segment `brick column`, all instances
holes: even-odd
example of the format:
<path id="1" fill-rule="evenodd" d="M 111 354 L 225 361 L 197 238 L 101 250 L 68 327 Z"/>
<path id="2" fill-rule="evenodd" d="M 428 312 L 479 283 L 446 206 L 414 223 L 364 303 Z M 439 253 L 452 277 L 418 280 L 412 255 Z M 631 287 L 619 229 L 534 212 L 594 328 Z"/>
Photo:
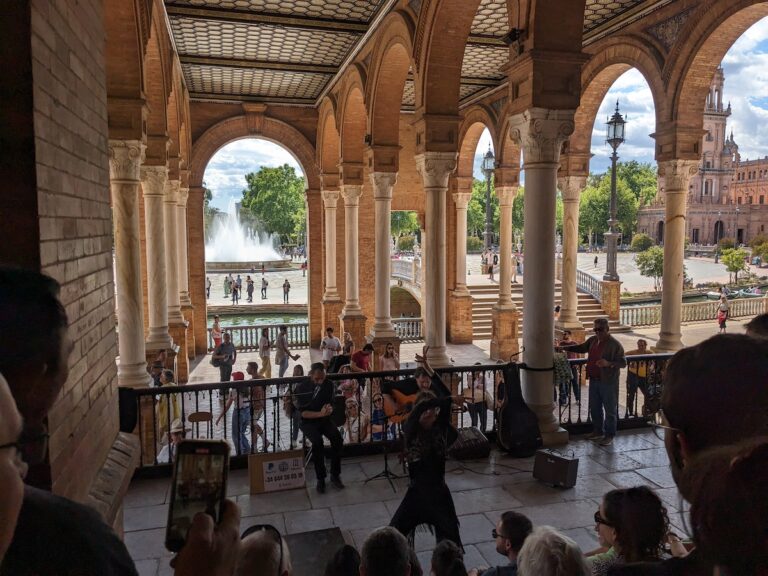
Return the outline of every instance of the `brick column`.
<path id="1" fill-rule="evenodd" d="M 584 333 L 584 328 L 578 317 L 577 266 L 577 259 L 579 239 L 579 200 L 581 192 L 586 185 L 587 176 L 567 176 L 559 179 L 559 184 L 562 195 L 564 207 L 563 214 L 563 242 L 561 280 L 561 308 L 560 317 L 556 327 L 560 330 L 571 330 L 575 339 Z"/>
<path id="2" fill-rule="evenodd" d="M 325 240 L 324 244 L 325 252 L 325 288 L 322 301 L 323 307 L 323 329 L 332 326 L 341 340 L 342 332 L 339 319 L 343 306 L 337 287 L 336 251 L 337 247 L 337 207 L 340 194 L 338 190 L 327 189 L 321 192 L 324 208 Z"/>
<path id="3" fill-rule="evenodd" d="M 340 318 L 342 325 L 342 330 L 350 333 L 358 348 L 362 348 L 362 344 L 365 340 L 365 335 L 366 318 L 363 314 L 359 299 L 359 237 L 358 222 L 359 202 L 363 192 L 363 185 L 356 185 L 344 184 L 341 193 L 344 199 L 345 217 L 345 275 L 346 297 Z"/>
<path id="4" fill-rule="evenodd" d="M 149 386 L 151 379 L 146 370 L 145 347 L 143 329 L 143 308 L 142 301 L 140 232 L 138 215 L 140 172 L 145 146 L 138 140 L 109 140 L 110 160 L 110 180 L 115 240 L 117 310 L 119 334 L 118 381 L 120 386 L 139 387 Z"/>
<path id="5" fill-rule="evenodd" d="M 559 161 L 561 146 L 574 130 L 574 112 L 539 108 L 532 108 L 523 113 L 511 117 L 511 138 L 520 145 L 524 159 L 526 192 L 525 203 L 525 222 L 538 224 L 525 227 L 526 268 L 523 286 L 524 318 L 528 318 L 523 329 L 524 361 L 532 370 L 523 371 L 523 391 L 526 402 L 537 415 L 544 443 L 549 445 L 568 441 L 568 433 L 559 424 L 554 412 L 552 371 L 554 322 L 552 313 L 554 297 L 555 214 Z"/>
<path id="6" fill-rule="evenodd" d="M 425 231 L 423 245 L 424 282 L 422 288 L 422 297 L 424 304 L 424 323 L 425 343 L 430 346 L 429 361 L 433 366 L 445 366 L 449 364 L 446 348 L 446 217 L 445 210 L 449 176 L 456 168 L 457 154 L 453 152 L 427 152 L 416 156 L 416 167 L 423 179 L 425 194 Z"/>
<path id="7" fill-rule="evenodd" d="M 511 281 L 512 277 L 512 212 L 513 202 L 517 192 L 517 186 L 497 186 L 496 191 L 500 205 L 500 245 L 499 298 L 492 311 L 492 336 L 490 348 L 491 359 L 508 361 L 511 356 L 519 352 L 519 313 L 512 299 Z"/>
<path id="8" fill-rule="evenodd" d="M 659 163 L 659 175 L 664 177 L 665 211 L 664 242 L 664 252 L 661 325 L 659 339 L 654 349 L 661 351 L 676 351 L 683 347 L 681 331 L 683 278 L 684 274 L 684 244 L 685 238 L 686 204 L 690 179 L 696 173 L 698 162 L 691 160 L 670 160 Z"/>
<path id="9" fill-rule="evenodd" d="M 163 231 L 163 201 L 168 171 L 166 166 L 145 166 L 141 167 L 142 186 L 145 204 L 146 263 L 147 269 L 149 324 L 149 332 L 146 344 L 147 350 L 158 351 L 170 348 L 173 344 L 168 328 L 168 320 L 165 235 Z"/>

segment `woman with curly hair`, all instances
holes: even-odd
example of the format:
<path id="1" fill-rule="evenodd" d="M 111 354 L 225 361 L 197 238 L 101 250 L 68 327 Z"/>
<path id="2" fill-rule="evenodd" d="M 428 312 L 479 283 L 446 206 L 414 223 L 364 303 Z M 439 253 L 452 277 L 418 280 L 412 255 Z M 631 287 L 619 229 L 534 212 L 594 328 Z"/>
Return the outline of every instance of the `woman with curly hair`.
<path id="1" fill-rule="evenodd" d="M 598 576 L 606 575 L 612 566 L 628 563 L 642 562 L 659 560 L 663 552 L 664 543 L 668 535 L 669 522 L 666 509 L 657 495 L 644 485 L 632 488 L 612 490 L 604 495 L 603 501 L 594 517 L 599 543 L 608 551 L 589 558 L 593 575 Z"/>

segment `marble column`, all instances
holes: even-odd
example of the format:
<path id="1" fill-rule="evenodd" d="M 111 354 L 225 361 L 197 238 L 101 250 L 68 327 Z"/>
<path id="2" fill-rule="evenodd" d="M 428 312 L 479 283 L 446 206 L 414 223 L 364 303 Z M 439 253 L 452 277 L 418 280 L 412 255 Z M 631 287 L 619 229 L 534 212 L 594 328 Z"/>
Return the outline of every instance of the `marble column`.
<path id="1" fill-rule="evenodd" d="M 144 144 L 137 140 L 109 140 L 110 160 L 110 183 L 113 211 L 115 244 L 117 311 L 119 335 L 118 342 L 119 356 L 117 360 L 119 386 L 147 387 L 151 380 L 146 369 L 141 274 L 141 256 L 139 218 L 139 200 L 140 170 L 144 152 Z"/>
<path id="2" fill-rule="evenodd" d="M 341 339 L 341 330 L 339 319 L 343 305 L 337 288 L 337 270 L 336 266 L 337 256 L 337 206 L 340 195 L 339 190 L 327 189 L 321 191 L 324 209 L 324 226 L 325 234 L 324 245 L 325 283 L 322 301 L 323 307 L 323 330 L 329 326 L 333 326 Z"/>
<path id="3" fill-rule="evenodd" d="M 578 342 L 584 337 L 584 328 L 578 317 L 577 268 L 577 259 L 579 240 L 579 203 L 580 195 L 586 184 L 587 176 L 567 176 L 559 179 L 559 183 L 563 201 L 563 232 L 561 294 L 561 311 L 557 328 L 561 330 L 571 330 Z"/>
<path id="4" fill-rule="evenodd" d="M 574 112 L 533 108 L 511 118 L 511 136 L 520 146 L 523 153 L 525 174 L 525 228 L 524 232 L 525 258 L 525 275 L 523 285 L 523 315 L 526 320 L 523 332 L 524 362 L 530 369 L 522 372 L 523 392 L 525 400 L 538 417 L 543 440 L 548 445 L 566 442 L 569 434 L 560 427 L 554 412 L 553 393 L 553 343 L 554 327 L 553 310 L 554 302 L 555 216 L 558 173 L 561 145 L 574 131 Z"/>
<path id="5" fill-rule="evenodd" d="M 184 318 L 181 313 L 179 286 L 179 265 L 177 219 L 177 207 L 179 200 L 179 192 L 180 184 L 179 180 L 167 179 L 165 187 L 165 195 L 163 201 L 163 216 L 166 256 L 166 273 L 168 308 L 168 320 L 170 324 L 183 322 Z"/>
<path id="6" fill-rule="evenodd" d="M 684 251 L 686 212 L 686 204 L 690 180 L 697 171 L 697 161 L 689 160 L 669 160 L 658 163 L 660 176 L 664 177 L 665 212 L 664 233 L 664 252 L 661 323 L 659 339 L 654 349 L 661 351 L 675 351 L 683 348 L 681 329 L 683 281 L 684 275 Z"/>
<path id="7" fill-rule="evenodd" d="M 397 179 L 397 172 L 372 172 L 370 176 L 372 181 L 375 204 L 375 320 L 372 329 L 372 335 L 375 340 L 386 339 L 392 339 L 396 337 L 391 317 L 390 302 L 391 258 L 391 208 L 393 189 Z"/>
<path id="8" fill-rule="evenodd" d="M 146 261 L 147 270 L 149 325 L 149 332 L 145 347 L 149 350 L 161 350 L 170 348 L 173 344 L 168 328 L 168 314 L 165 236 L 163 226 L 163 201 L 168 173 L 167 166 L 145 166 L 141 167 L 142 188 L 144 197 L 145 211 Z"/>
<path id="9" fill-rule="evenodd" d="M 471 198 L 471 193 L 465 192 L 458 192 L 453 194 L 453 199 L 456 206 L 456 281 L 455 294 L 469 294 L 466 281 L 467 273 L 467 217 L 468 203 Z"/>
<path id="10" fill-rule="evenodd" d="M 344 199 L 345 227 L 345 288 L 346 296 L 340 319 L 342 323 L 343 330 L 350 333 L 359 350 L 362 345 L 365 339 L 365 324 L 366 320 L 359 302 L 359 235 L 358 224 L 359 202 L 363 192 L 363 186 L 346 184 L 342 185 L 341 194 Z"/>
<path id="11" fill-rule="evenodd" d="M 189 187 L 180 187 L 177 205 L 176 220 L 177 231 L 178 255 L 179 299 L 182 306 L 191 306 L 191 302 L 189 292 L 188 247 L 187 226 L 187 219 L 186 212 L 189 195 Z"/>
<path id="12" fill-rule="evenodd" d="M 449 175 L 455 170 L 457 162 L 457 154 L 452 152 L 426 152 L 415 157 L 417 169 L 423 179 L 425 195 L 425 233 L 423 245 L 424 284 L 422 288 L 425 317 L 425 343 L 430 347 L 428 358 L 433 366 L 445 366 L 450 364 L 446 349 L 446 201 Z"/>
<path id="13" fill-rule="evenodd" d="M 517 186 L 498 186 L 495 191 L 499 199 L 500 211 L 499 298 L 492 311 L 492 335 L 490 347 L 490 355 L 492 359 L 508 361 L 511 356 L 519 352 L 519 313 L 512 299 L 512 215 L 513 202 L 517 192 Z"/>

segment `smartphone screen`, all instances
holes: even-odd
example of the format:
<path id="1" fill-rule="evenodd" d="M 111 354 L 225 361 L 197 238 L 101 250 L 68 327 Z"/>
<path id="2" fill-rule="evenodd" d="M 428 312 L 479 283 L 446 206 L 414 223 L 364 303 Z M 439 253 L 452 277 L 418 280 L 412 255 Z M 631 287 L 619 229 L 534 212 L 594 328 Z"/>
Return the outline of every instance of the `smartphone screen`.
<path id="1" fill-rule="evenodd" d="M 208 513 L 217 523 L 220 519 L 222 502 L 226 493 L 226 477 L 228 466 L 228 445 L 219 441 L 182 441 L 179 445 L 175 464 L 166 537 L 166 547 L 173 552 L 182 548 L 195 515 L 200 512 Z"/>

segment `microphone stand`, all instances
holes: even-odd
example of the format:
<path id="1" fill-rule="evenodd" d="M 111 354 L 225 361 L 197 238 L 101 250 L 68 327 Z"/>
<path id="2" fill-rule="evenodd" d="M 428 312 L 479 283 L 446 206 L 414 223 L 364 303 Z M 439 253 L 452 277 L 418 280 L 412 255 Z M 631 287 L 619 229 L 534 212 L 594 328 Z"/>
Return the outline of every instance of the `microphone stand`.
<path id="1" fill-rule="evenodd" d="M 393 479 L 398 479 L 404 477 L 404 476 L 393 473 L 389 468 L 388 459 L 388 445 L 390 441 L 388 439 L 388 422 L 389 418 L 385 413 L 383 416 L 383 429 L 382 433 L 383 437 L 383 445 L 384 469 L 379 473 L 365 480 L 364 485 L 371 481 L 383 478 L 387 480 L 395 493 L 397 492 Z"/>

